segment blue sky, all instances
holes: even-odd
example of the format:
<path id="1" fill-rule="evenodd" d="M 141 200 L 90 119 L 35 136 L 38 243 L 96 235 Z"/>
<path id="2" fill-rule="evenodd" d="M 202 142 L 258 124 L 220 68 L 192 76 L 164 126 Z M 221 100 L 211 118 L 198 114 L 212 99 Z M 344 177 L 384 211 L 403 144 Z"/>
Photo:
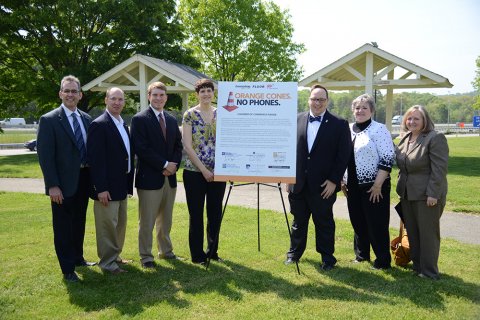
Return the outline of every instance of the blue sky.
<path id="1" fill-rule="evenodd" d="M 480 0 L 364 0 L 360 1 L 336 0 L 273 0 L 280 8 L 289 10 L 291 16 L 290 20 L 295 29 L 294 41 L 304 43 L 307 51 L 298 57 L 299 62 L 304 68 L 304 76 L 308 76 L 366 43 L 378 42 L 379 48 L 449 79 L 454 86 L 449 89 L 416 89 L 417 92 L 430 92 L 436 94 L 461 93 L 473 91 L 471 83 L 475 77 L 476 59 L 480 54 Z"/>

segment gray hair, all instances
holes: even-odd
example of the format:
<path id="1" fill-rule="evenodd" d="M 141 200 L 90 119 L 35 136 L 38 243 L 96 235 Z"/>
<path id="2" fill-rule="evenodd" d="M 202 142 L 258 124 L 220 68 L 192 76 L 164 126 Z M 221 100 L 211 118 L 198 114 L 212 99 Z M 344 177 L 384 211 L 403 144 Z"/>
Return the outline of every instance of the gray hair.
<path id="1" fill-rule="evenodd" d="M 364 102 L 366 102 L 367 103 L 369 107 L 371 112 L 374 113 L 375 111 L 375 102 L 373 98 L 368 94 L 363 94 L 359 96 L 352 101 L 352 107 L 351 105 L 352 110 L 361 103 Z"/>
<path id="2" fill-rule="evenodd" d="M 61 81 L 60 91 L 62 91 L 64 83 L 67 82 L 75 82 L 77 84 L 79 92 L 81 89 L 80 80 L 76 77 L 72 75 L 66 75 Z"/>

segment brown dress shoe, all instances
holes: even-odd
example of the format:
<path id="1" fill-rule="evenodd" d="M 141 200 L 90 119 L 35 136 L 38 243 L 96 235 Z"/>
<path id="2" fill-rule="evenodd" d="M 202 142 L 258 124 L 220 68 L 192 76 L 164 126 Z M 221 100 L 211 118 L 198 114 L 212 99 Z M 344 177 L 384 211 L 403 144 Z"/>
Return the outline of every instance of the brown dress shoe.
<path id="1" fill-rule="evenodd" d="M 133 260 L 127 259 L 120 259 L 116 261 L 118 264 L 129 264 L 133 262 Z"/>

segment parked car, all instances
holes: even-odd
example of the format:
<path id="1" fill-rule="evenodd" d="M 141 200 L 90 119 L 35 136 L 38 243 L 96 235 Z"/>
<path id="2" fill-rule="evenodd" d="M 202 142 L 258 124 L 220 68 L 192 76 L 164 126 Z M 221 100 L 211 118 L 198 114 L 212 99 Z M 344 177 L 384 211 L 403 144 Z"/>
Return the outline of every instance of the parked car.
<path id="1" fill-rule="evenodd" d="M 7 118 L 1 121 L 0 122 L 0 126 L 3 127 L 10 127 L 21 126 L 25 126 L 26 124 L 25 119 L 23 118 Z"/>
<path id="2" fill-rule="evenodd" d="M 31 151 L 36 151 L 37 149 L 37 143 L 36 139 L 31 139 L 33 140 L 30 140 L 24 143 L 24 147 L 30 150 Z"/>
<path id="3" fill-rule="evenodd" d="M 403 117 L 402 115 L 395 115 L 392 119 L 391 124 L 394 125 L 400 125 L 402 123 Z"/>

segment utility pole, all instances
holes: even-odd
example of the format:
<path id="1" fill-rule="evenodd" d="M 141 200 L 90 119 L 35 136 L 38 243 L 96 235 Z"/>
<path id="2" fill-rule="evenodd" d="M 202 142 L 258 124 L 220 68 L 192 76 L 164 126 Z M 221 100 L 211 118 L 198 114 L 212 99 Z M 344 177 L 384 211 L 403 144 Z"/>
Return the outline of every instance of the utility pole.
<path id="1" fill-rule="evenodd" d="M 403 115 L 403 93 L 401 93 L 400 96 L 401 103 L 400 104 L 400 115 Z"/>

